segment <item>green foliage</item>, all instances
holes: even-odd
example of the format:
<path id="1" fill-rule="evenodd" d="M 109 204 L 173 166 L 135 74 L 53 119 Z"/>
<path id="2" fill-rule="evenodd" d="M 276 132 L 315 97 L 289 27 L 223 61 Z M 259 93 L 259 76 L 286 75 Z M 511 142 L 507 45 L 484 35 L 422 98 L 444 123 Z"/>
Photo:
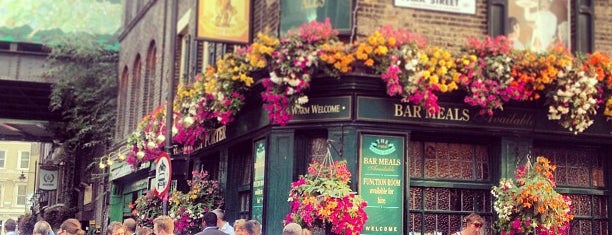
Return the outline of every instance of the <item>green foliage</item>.
<path id="1" fill-rule="evenodd" d="M 116 116 L 117 78 L 117 68 L 118 56 L 117 51 L 108 51 L 91 36 L 81 35 L 69 35 L 51 45 L 47 45 L 51 50 L 48 60 L 50 67 L 46 75 L 56 82 L 53 87 L 50 99 L 50 109 L 61 112 L 64 122 L 54 123 L 48 127 L 64 145 L 69 154 L 81 150 L 91 150 L 109 143 L 113 134 Z"/>

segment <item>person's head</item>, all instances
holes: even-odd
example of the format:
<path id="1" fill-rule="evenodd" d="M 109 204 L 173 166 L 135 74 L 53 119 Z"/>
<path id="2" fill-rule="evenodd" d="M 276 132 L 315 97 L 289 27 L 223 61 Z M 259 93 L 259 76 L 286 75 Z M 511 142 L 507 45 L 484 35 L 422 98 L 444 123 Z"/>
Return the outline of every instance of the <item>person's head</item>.
<path id="1" fill-rule="evenodd" d="M 49 223 L 45 221 L 39 221 L 35 223 L 34 228 L 32 234 L 35 235 L 47 235 L 51 234 L 52 230 L 52 229 Z"/>
<path id="2" fill-rule="evenodd" d="M 245 228 L 248 234 L 251 235 L 260 235 L 261 233 L 261 223 L 256 220 L 250 220 L 246 222 Z"/>
<path id="3" fill-rule="evenodd" d="M 81 224 L 78 220 L 74 219 L 67 219 L 61 224 L 59 229 L 56 235 L 84 235 L 85 231 L 81 229 Z"/>
<path id="4" fill-rule="evenodd" d="M 121 223 L 117 221 L 112 221 L 108 226 L 106 232 L 107 235 L 125 235 L 126 230 L 122 223 Z"/>
<path id="5" fill-rule="evenodd" d="M 143 226 L 136 229 L 136 235 L 150 235 L 154 234 L 152 229 L 148 227 Z"/>
<path id="6" fill-rule="evenodd" d="M 510 38 L 510 36 L 516 38 L 520 37 L 520 26 L 518 20 L 514 17 L 509 17 L 508 20 L 509 29 L 508 34 Z"/>
<path id="7" fill-rule="evenodd" d="M 236 235 L 248 235 L 247 231 L 246 230 L 246 222 L 248 222 L 244 219 L 239 219 L 235 221 L 233 225 L 234 229 Z"/>
<path id="8" fill-rule="evenodd" d="M 286 225 L 285 226 L 283 230 L 283 235 L 301 235 L 302 233 L 302 228 L 299 224 L 295 223 L 290 223 Z"/>
<path id="9" fill-rule="evenodd" d="M 206 212 L 203 216 L 203 220 L 205 224 L 206 227 L 212 227 L 217 226 L 217 216 L 215 213 L 211 212 Z"/>
<path id="10" fill-rule="evenodd" d="M 137 224 L 135 220 L 131 218 L 128 218 L 124 220 L 123 225 L 126 231 L 126 234 L 132 234 L 136 232 Z"/>
<path id="11" fill-rule="evenodd" d="M 216 209 L 212 211 L 217 217 L 217 224 L 220 224 L 221 222 L 225 222 L 224 213 L 222 209 Z"/>
<path id="12" fill-rule="evenodd" d="M 168 216 L 160 216 L 153 220 L 154 225 L 153 232 L 157 235 L 168 235 L 173 234 L 174 230 L 174 222 L 172 218 Z"/>
<path id="13" fill-rule="evenodd" d="M 464 216 L 465 229 L 472 234 L 478 234 L 481 229 L 484 225 L 484 219 L 480 216 L 474 213 L 472 213 L 465 217 Z"/>
<path id="14" fill-rule="evenodd" d="M 15 220 L 11 219 L 7 219 L 3 226 L 5 230 L 5 231 L 9 232 L 11 231 L 15 231 L 17 226 L 17 222 Z"/>

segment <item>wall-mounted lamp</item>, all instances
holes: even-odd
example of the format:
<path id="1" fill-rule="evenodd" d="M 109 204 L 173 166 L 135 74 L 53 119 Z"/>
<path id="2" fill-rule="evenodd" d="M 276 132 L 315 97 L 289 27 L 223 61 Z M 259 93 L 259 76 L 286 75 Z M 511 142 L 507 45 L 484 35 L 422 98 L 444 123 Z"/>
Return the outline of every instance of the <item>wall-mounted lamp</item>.
<path id="1" fill-rule="evenodd" d="M 126 158 L 126 154 L 128 150 L 128 146 L 122 146 L 117 150 L 109 153 L 100 157 L 99 168 L 103 169 L 107 167 L 109 167 L 114 164 L 115 160 L 124 161 Z"/>
<path id="2" fill-rule="evenodd" d="M 19 177 L 17 178 L 22 181 L 27 179 L 26 178 L 26 177 L 23 171 L 21 171 L 21 173 Z"/>

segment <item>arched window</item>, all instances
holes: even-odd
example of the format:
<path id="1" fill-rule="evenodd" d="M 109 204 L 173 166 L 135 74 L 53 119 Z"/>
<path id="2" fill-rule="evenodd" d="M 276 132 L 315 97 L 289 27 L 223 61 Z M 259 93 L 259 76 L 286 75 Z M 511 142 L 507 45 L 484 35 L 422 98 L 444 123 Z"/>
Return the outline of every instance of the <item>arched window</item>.
<path id="1" fill-rule="evenodd" d="M 135 130 L 137 124 L 141 116 L 139 111 L 142 106 L 141 91 L 140 93 L 141 83 L 141 58 L 140 54 L 137 54 L 134 64 L 133 69 L 132 84 L 131 82 L 130 93 L 131 97 L 130 100 L 129 125 L 130 131 Z"/>
<path id="2" fill-rule="evenodd" d="M 127 93 L 128 87 L 129 71 L 127 66 L 125 66 L 121 74 L 121 77 L 119 83 L 119 95 L 117 100 L 118 104 L 117 105 L 118 109 L 117 126 L 117 139 L 121 139 L 125 134 L 126 121 L 126 116 L 129 116 L 126 110 L 127 103 L 128 97 L 127 98 L 128 92 Z"/>
<path id="3" fill-rule="evenodd" d="M 144 88 L 143 90 L 144 94 L 143 98 L 144 98 L 142 114 L 143 116 L 150 112 L 154 109 L 155 83 L 157 78 L 156 75 L 156 48 L 155 41 L 151 41 L 147 54 L 145 71 L 144 78 Z"/>

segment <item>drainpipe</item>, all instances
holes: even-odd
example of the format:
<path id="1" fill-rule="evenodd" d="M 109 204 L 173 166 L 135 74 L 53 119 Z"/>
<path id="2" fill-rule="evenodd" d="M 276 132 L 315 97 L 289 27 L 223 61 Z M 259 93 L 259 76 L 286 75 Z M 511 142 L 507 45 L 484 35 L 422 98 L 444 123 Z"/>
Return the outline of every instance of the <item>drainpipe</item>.
<path id="1" fill-rule="evenodd" d="M 170 28 L 169 32 L 170 38 L 169 45 L 171 53 L 170 52 L 171 60 L 171 65 L 169 69 L 168 84 L 167 102 L 166 121 L 166 140 L 165 147 L 167 152 L 171 159 L 173 158 L 172 147 L 172 139 L 173 117 L 174 84 L 174 80 L 176 63 L 175 49 L 176 49 L 177 14 L 178 8 L 178 1 L 174 0 L 171 0 L 170 15 Z M 162 211 L 163 215 L 168 215 L 167 204 L 167 198 L 169 193 L 167 193 L 163 201 L 162 207 Z"/>

